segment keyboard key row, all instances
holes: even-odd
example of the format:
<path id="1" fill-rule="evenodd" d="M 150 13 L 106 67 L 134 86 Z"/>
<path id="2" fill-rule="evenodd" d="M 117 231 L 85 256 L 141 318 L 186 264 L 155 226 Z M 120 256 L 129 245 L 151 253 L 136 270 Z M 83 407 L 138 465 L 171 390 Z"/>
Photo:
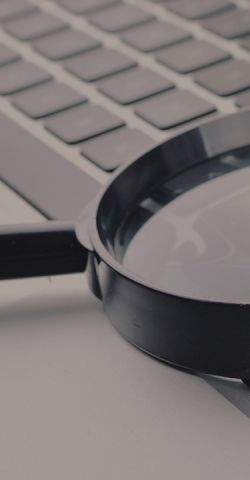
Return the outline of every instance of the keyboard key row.
<path id="1" fill-rule="evenodd" d="M 86 34 L 72 30 L 64 23 L 47 14 L 37 11 L 7 23 L 5 28 L 15 37 L 32 42 L 33 47 L 49 58 L 57 60 L 66 60 L 64 65 L 67 70 L 84 81 L 98 81 L 97 88 L 108 97 L 123 105 L 134 104 L 134 113 L 158 128 L 164 130 L 191 121 L 200 116 L 206 115 L 216 110 L 213 106 L 192 94 L 178 90 L 169 93 L 175 86 L 172 81 L 148 69 L 138 66 L 136 62 L 122 53 L 101 46 L 100 42 Z M 83 144 L 81 150 L 83 154 L 104 169 L 110 172 L 126 159 L 135 158 L 152 145 L 152 140 L 141 133 L 126 127 L 122 119 L 99 106 L 88 103 L 87 98 L 65 85 L 55 82 L 50 75 L 37 66 L 21 59 L 3 46 L 2 55 L 2 65 L 10 63 L 0 69 L 0 95 L 13 95 L 11 101 L 14 106 L 32 119 L 44 119 L 44 125 L 47 130 L 67 144 Z M 171 25 L 165 30 L 163 22 L 158 22 L 161 28 L 151 28 L 156 22 L 150 18 L 142 20 L 139 14 L 136 21 L 140 18 L 141 40 L 149 38 L 151 43 L 147 45 L 148 50 L 190 40 L 191 36 L 184 31 Z M 114 146 L 117 150 L 116 155 L 112 154 L 110 142 L 111 135 L 115 140 Z M 131 12 L 129 7 L 123 20 L 128 19 Z M 100 155 L 102 150 L 107 152 L 106 158 Z M 119 129 L 125 131 L 124 141 Z M 127 7 L 129 5 L 117 5 L 116 8 Z M 154 39 L 150 32 L 158 32 Z M 135 28 L 129 32 L 135 32 Z"/>
<path id="2" fill-rule="evenodd" d="M 173 87 L 172 82 L 151 71 L 145 71 L 140 67 L 136 70 L 137 63 L 132 59 L 119 52 L 101 46 L 99 41 L 84 33 L 70 29 L 67 25 L 51 15 L 36 10 L 4 25 L 8 32 L 20 39 L 33 41 L 32 45 L 40 53 L 53 60 L 66 60 L 65 67 L 69 72 L 84 81 L 90 82 L 97 81 L 125 72 L 122 76 L 107 79 L 98 86 L 101 92 L 123 105 L 135 102 Z M 190 38 L 190 34 L 179 28 L 168 23 L 152 21 L 152 16 L 139 9 L 127 4 L 118 2 L 90 16 L 90 20 L 94 18 L 100 17 L 117 24 L 118 20 L 127 23 L 131 26 L 131 17 L 138 26 L 131 29 L 122 35 L 122 39 L 141 51 L 156 51 L 156 57 L 158 61 L 181 74 L 194 72 L 206 68 L 205 72 L 193 78 L 201 85 L 216 94 L 224 96 L 233 94 L 249 87 L 249 68 L 242 62 L 234 60 L 218 67 L 223 74 L 222 78 L 213 78 L 213 73 L 218 71 L 207 69 L 215 64 L 224 62 L 230 58 L 230 54 L 209 42 Z M 27 66 L 23 65 L 21 78 L 16 78 L 8 85 L 8 76 L 20 68 L 15 66 L 1 76 L 2 88 L 0 92 L 12 93 L 24 89 L 22 77 L 26 83 L 25 75 Z M 210 17 L 214 20 L 243 12 L 235 9 L 228 13 Z M 33 72 L 27 88 L 41 82 L 36 77 L 36 72 Z M 42 76 L 41 83 L 48 80 Z M 118 30 L 123 29 L 120 24 Z"/>
<path id="3" fill-rule="evenodd" d="M 144 98 L 151 96 L 174 87 L 172 81 L 150 70 L 138 66 L 127 57 L 120 53 L 107 49 L 102 48 L 70 59 L 65 64 L 65 68 L 71 73 L 84 81 L 99 81 L 97 86 L 101 92 L 118 103 L 125 105 L 139 101 Z M 203 40 L 191 40 L 183 44 L 160 50 L 155 57 L 163 64 L 180 73 L 194 73 L 194 80 L 199 84 L 219 96 L 226 96 L 235 94 L 250 87 L 250 63 L 243 60 L 230 59 L 230 54 L 223 50 Z M 108 79 L 102 80 L 105 76 Z"/>
<path id="4" fill-rule="evenodd" d="M 121 0 L 78 0 L 58 0 L 59 4 L 63 6 L 74 13 L 88 14 L 88 20 L 99 28 L 109 33 L 119 33 L 126 31 L 123 37 L 123 40 L 137 49 L 145 52 L 154 50 L 175 42 L 183 39 L 181 37 L 185 32 L 178 31 L 178 27 L 170 24 L 162 25 L 158 24 L 159 30 L 153 28 L 157 25 L 152 25 L 144 30 L 132 32 L 128 31 L 135 26 L 140 26 L 156 19 L 151 13 L 136 6 L 122 3 Z M 176 1 L 158 0 L 169 10 L 189 20 L 202 20 L 204 27 L 225 38 L 237 38 L 250 34 L 250 11 L 242 8 L 236 8 L 236 4 L 229 0 L 174 0 Z"/>
<path id="5" fill-rule="evenodd" d="M 41 118 L 67 110 L 69 111 L 56 115 L 59 119 L 59 129 L 57 134 L 57 118 L 53 118 L 50 130 L 67 143 L 76 143 L 99 134 L 103 131 L 115 129 L 123 125 L 122 120 L 96 106 L 89 105 L 72 109 L 87 101 L 86 97 L 79 94 L 65 85 L 52 82 L 52 76 L 37 66 L 23 60 L 18 60 L 0 68 L 0 95 L 7 95 L 20 94 L 11 99 L 14 106 L 32 118 Z M 124 55 L 110 49 L 98 48 L 91 52 L 75 57 L 66 64 L 66 68 L 84 80 L 93 81 L 111 75 L 105 79 L 98 82 L 97 87 L 100 91 L 116 102 L 123 105 L 134 104 L 151 97 L 167 91 L 175 87 L 172 81 L 146 68 L 139 67 L 132 61 Z M 65 128 L 65 133 L 61 135 L 61 122 L 65 116 L 70 115 L 68 126 L 63 124 Z M 80 124 L 80 120 L 75 112 L 84 112 L 86 117 L 84 124 Z M 75 117 L 81 133 L 76 128 L 71 132 Z M 71 115 L 74 109 L 74 114 L 72 120 Z M 176 93 L 177 99 L 180 93 Z M 162 128 L 171 128 L 171 126 Z"/>
<path id="6" fill-rule="evenodd" d="M 183 124 L 216 111 L 216 108 L 208 102 L 187 91 L 182 90 L 175 90 L 157 95 L 135 105 L 135 113 L 149 123 L 155 127 L 162 130 L 166 130 Z M 87 104 L 82 106 L 77 106 L 57 115 L 54 115 L 45 122 L 45 125 L 48 130 L 67 144 L 76 144 L 98 136 L 104 133 L 121 128 L 125 125 L 119 118 L 96 105 Z M 109 159 L 109 167 L 104 167 L 110 169 L 116 160 Z M 87 157 L 91 156 L 91 151 L 89 154 L 84 146 L 82 150 Z M 97 161 L 101 166 L 101 159 Z M 101 148 L 101 139 L 99 146 Z M 97 150 L 94 155 L 97 155 Z"/>
<path id="7" fill-rule="evenodd" d="M 189 20 L 201 20 L 203 27 L 224 38 L 229 39 L 236 39 L 250 34 L 250 9 L 238 8 L 235 3 L 228 0 L 188 0 L 190 1 L 182 0 L 176 0 L 178 1 L 169 2 L 165 5 L 169 10 Z"/>
<path id="8" fill-rule="evenodd" d="M 4 28 L 9 34 L 22 41 L 31 41 L 33 48 L 46 57 L 52 60 L 62 60 L 71 56 L 91 50 L 100 46 L 100 42 L 96 39 L 82 32 L 71 30 L 67 24 L 54 16 L 36 9 L 27 15 L 19 16 L 13 20 L 6 23 Z M 135 48 L 142 51 L 151 51 L 186 40 L 191 38 L 191 34 L 178 27 L 166 22 L 156 22 L 153 17 L 137 7 L 125 4 L 119 4 L 108 9 L 102 10 L 93 16 L 89 17 L 90 21 L 95 21 L 96 15 L 104 15 L 108 22 L 114 22 L 118 31 L 131 27 L 124 35 L 123 40 Z M 140 29 L 130 30 L 134 25 L 139 25 Z"/>
<path id="9" fill-rule="evenodd" d="M 12 96 L 11 101 L 12 105 L 33 119 L 45 119 L 45 128 L 67 144 L 78 143 L 82 154 L 102 169 L 108 171 L 112 171 L 126 161 L 132 161 L 155 145 L 155 141 L 138 130 L 126 127 L 123 121 L 101 107 L 87 103 L 87 98 L 66 85 L 53 81 L 48 76 L 46 83 L 36 86 L 38 81 L 42 81 L 42 77 L 34 76 L 35 66 L 23 61 L 19 61 L 17 57 L 15 65 L 15 70 L 7 68 L 0 68 L 0 93 L 5 94 L 14 93 L 22 89 L 23 91 Z M 0 44 L 0 63 L 2 58 L 2 63 L 14 61 L 14 52 Z M 9 77 L 19 81 L 15 85 L 9 81 Z M 7 92 L 5 84 L 9 85 Z M 29 72 L 27 76 L 22 72 Z M 31 88 L 31 78 L 33 79 Z M 25 83 L 24 79 L 29 80 Z"/>
<path id="10" fill-rule="evenodd" d="M 66 143 L 78 143 L 91 138 L 95 137 L 94 142 L 93 140 L 80 145 L 81 152 L 99 167 L 107 171 L 112 171 L 126 161 L 131 161 L 141 155 L 156 144 L 150 137 L 149 137 L 137 130 L 126 127 L 123 121 L 99 106 L 88 104 L 83 108 L 81 105 L 87 102 L 87 98 L 79 94 L 66 85 L 52 81 L 48 81 L 47 83 L 28 89 L 21 93 L 13 95 L 10 102 L 18 109 L 33 119 L 39 119 L 53 115 L 50 120 L 45 120 L 45 127 L 53 134 L 57 136 Z M 116 134 L 111 137 L 106 134 L 114 129 L 121 129 L 121 133 Z M 5 69 L 1 69 L 0 74 L 0 79 L 2 73 Z M 16 62 L 19 67 L 22 62 Z M 64 110 L 64 114 L 57 115 Z M 80 108 L 72 108 L 77 106 Z"/>
<path id="11" fill-rule="evenodd" d="M 27 115 L 34 119 L 46 117 L 53 114 L 52 118 L 46 121 L 46 128 L 66 143 L 72 144 L 80 142 L 114 129 L 122 127 L 124 123 L 121 119 L 100 107 L 92 104 L 80 105 L 88 101 L 86 97 L 77 93 L 68 86 L 50 81 L 52 77 L 36 66 L 23 61 L 18 61 L 0 69 L 0 93 L 4 95 L 13 94 L 20 91 L 25 90 L 12 98 L 13 105 Z M 105 83 L 104 80 L 99 86 L 100 90 L 121 104 L 134 103 L 153 96 L 151 103 L 143 102 L 135 107 L 135 113 L 144 118 L 158 128 L 165 129 L 190 121 L 197 117 L 214 111 L 214 107 L 201 99 L 187 92 L 176 90 L 171 94 L 164 96 L 158 94 L 174 87 L 173 83 L 146 69 L 134 68 L 121 75 L 112 76 L 112 82 Z M 29 87 L 41 84 L 35 88 Z M 162 119 L 164 111 L 164 122 Z"/>

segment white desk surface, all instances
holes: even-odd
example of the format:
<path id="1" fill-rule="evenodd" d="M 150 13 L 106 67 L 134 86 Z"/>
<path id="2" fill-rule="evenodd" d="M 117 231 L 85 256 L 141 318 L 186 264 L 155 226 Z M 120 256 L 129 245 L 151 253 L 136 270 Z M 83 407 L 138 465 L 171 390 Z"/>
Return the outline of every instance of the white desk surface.
<path id="1" fill-rule="evenodd" d="M 162 480 L 222 480 L 246 480 L 250 473 L 250 421 L 243 413 L 201 378 L 178 371 L 150 358 L 125 342 L 113 329 L 102 311 L 101 304 L 88 291 L 83 274 L 68 277 L 2 282 L 0 293 L 0 480 Z M 1 222 L 39 220 L 39 216 L 0 185 L 0 214 Z"/>

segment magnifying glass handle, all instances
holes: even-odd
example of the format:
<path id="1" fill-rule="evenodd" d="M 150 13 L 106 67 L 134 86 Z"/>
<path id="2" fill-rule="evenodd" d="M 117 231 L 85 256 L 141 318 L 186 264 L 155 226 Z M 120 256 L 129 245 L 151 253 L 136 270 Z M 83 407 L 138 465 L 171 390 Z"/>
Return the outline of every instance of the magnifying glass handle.
<path id="1" fill-rule="evenodd" d="M 35 277 L 84 272 L 87 260 L 87 252 L 77 239 L 74 224 L 49 221 L 45 223 L 12 226 L 8 225 L 0 227 L 0 279 L 7 279 Z"/>

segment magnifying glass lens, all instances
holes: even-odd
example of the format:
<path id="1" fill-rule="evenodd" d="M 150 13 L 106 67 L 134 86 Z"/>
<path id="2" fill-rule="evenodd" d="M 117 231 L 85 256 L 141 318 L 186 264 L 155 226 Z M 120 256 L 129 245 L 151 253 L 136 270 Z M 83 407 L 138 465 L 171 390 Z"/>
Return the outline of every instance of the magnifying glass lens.
<path id="1" fill-rule="evenodd" d="M 140 202 L 119 228 L 115 244 L 115 251 L 123 266 L 142 280 L 159 289 L 174 295 L 183 296 L 199 300 L 207 300 L 232 303 L 250 303 L 250 152 L 245 150 L 205 162 L 175 177 L 168 181 L 164 181 Z"/>

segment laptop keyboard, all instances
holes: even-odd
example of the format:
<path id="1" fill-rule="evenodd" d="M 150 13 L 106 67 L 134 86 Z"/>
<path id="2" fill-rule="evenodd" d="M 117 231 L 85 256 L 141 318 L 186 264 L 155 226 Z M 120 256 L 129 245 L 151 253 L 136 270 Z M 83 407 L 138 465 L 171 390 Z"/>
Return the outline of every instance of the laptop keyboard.
<path id="1" fill-rule="evenodd" d="M 34 128 L 43 141 L 61 152 L 70 162 L 73 157 L 75 162 L 94 177 L 100 172 L 111 172 L 127 160 L 133 160 L 155 145 L 181 130 L 218 115 L 250 107 L 250 0 L 59 0 L 55 1 L 27 0 L 0 0 L 0 103 L 0 109 L 4 114 L 7 100 L 9 114 L 15 119 L 15 110 L 18 114 L 17 121 L 32 133 Z M 29 122 L 21 120 L 28 117 Z"/>

